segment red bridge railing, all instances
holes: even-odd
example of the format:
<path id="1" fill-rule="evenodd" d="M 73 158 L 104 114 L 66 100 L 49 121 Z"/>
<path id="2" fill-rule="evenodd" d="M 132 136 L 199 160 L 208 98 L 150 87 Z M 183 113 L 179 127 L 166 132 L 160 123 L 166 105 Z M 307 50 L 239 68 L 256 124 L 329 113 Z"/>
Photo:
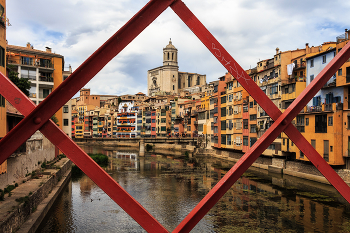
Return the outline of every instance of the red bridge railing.
<path id="1" fill-rule="evenodd" d="M 176 228 L 173 232 L 189 232 L 218 201 L 274 140 L 283 130 L 289 137 L 346 200 L 350 203 L 350 188 L 291 123 L 291 122 L 309 101 L 350 56 L 350 43 L 348 43 L 303 92 L 295 100 L 283 114 L 279 110 L 248 75 L 187 7 L 181 0 L 151 0 L 131 19 L 81 65 L 56 89 L 41 103 L 37 106 L 27 97 L 4 75 L 0 73 L 0 93 L 26 117 L 0 141 L 0 164 L 4 161 L 38 129 L 69 158 L 120 206 L 148 232 L 169 232 L 158 221 L 100 167 L 61 130 L 49 118 L 56 112 L 73 96 L 83 87 L 113 58 L 120 52 L 167 8 L 171 7 L 174 11 L 219 61 L 241 84 L 275 122 L 254 145 L 230 170 Z"/>

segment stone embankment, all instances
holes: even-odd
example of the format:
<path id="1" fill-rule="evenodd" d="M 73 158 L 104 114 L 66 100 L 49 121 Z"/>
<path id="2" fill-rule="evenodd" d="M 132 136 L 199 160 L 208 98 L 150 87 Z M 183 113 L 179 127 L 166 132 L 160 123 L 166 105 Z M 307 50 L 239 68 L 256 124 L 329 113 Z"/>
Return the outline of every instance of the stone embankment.
<path id="1" fill-rule="evenodd" d="M 63 188 L 70 179 L 72 162 L 67 158 L 63 158 L 50 166 L 50 168 L 33 174 L 35 178 L 25 178 L 15 189 L 10 192 L 11 194 L 5 194 L 4 200 L 0 202 L 0 232 L 35 232 L 36 230 L 47 213 Z"/>
<path id="2" fill-rule="evenodd" d="M 330 184 L 327 180 L 317 169 L 317 168 L 310 163 L 306 162 L 296 161 L 287 161 L 286 159 L 267 157 L 260 156 L 251 166 L 254 167 L 267 170 L 271 173 L 281 174 L 301 178 L 326 184 Z M 243 155 L 242 153 L 213 149 L 197 149 L 197 153 L 217 158 L 234 162 L 237 162 Z M 334 169 L 345 182 L 350 186 L 350 170 L 346 169 Z"/>
<path id="3" fill-rule="evenodd" d="M 261 156 L 251 165 L 253 167 L 266 170 L 272 173 L 287 175 L 297 177 L 322 183 L 329 184 L 329 183 L 319 171 L 310 163 L 298 161 L 288 161 L 285 159 Z M 201 155 L 213 157 L 229 161 L 236 162 L 244 155 L 242 153 L 217 149 L 209 149 L 197 148 L 193 145 L 158 143 L 151 143 L 150 145 L 152 149 L 148 151 L 167 155 L 182 156 L 187 151 L 190 156 L 199 156 Z M 141 147 L 139 143 L 133 143 L 131 139 L 130 142 L 125 141 L 123 142 L 117 142 L 118 145 L 115 144 L 112 146 L 133 148 L 133 149 L 137 150 Z M 346 169 L 334 169 L 346 183 L 350 184 L 350 170 Z M 94 145 L 107 146 L 113 142 L 101 141 L 95 143 Z M 79 142 L 76 144 L 85 145 L 92 145 L 88 142 Z M 147 143 L 145 141 L 145 147 L 147 147 Z"/>

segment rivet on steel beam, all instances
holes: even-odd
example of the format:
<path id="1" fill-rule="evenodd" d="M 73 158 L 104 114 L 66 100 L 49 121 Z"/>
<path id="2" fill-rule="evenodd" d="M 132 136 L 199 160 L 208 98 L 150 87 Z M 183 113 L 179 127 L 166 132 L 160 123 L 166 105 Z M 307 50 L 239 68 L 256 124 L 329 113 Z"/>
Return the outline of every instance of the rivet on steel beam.
<path id="1" fill-rule="evenodd" d="M 39 117 L 35 117 L 33 121 L 34 121 L 35 124 L 40 124 L 41 122 L 41 118 Z"/>

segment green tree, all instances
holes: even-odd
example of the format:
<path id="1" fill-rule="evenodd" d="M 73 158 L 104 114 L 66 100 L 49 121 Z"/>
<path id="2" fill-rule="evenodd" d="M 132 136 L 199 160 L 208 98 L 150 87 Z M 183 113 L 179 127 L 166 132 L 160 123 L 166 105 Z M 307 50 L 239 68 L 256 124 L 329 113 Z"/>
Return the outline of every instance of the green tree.
<path id="1" fill-rule="evenodd" d="M 58 122 L 60 121 L 58 119 L 55 115 L 55 113 L 51 118 L 52 121 L 58 126 L 59 126 Z"/>
<path id="2" fill-rule="evenodd" d="M 8 66 L 9 70 L 9 78 L 23 93 L 27 96 L 29 96 L 29 91 L 31 83 L 28 78 L 19 78 L 18 76 L 18 72 L 16 72 L 16 70 L 14 66 Z"/>

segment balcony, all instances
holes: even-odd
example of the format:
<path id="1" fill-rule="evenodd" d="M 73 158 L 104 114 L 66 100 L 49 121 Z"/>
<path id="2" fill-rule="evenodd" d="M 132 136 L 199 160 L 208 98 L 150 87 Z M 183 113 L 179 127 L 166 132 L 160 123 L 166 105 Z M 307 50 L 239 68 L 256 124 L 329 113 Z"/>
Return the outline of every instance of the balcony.
<path id="1" fill-rule="evenodd" d="M 307 106 L 307 111 L 305 111 L 309 113 L 314 112 L 322 112 L 322 106 Z"/>
<path id="2" fill-rule="evenodd" d="M 39 76 L 39 81 L 50 82 L 54 82 L 54 81 L 53 77 Z"/>
<path id="3" fill-rule="evenodd" d="M 328 82 L 321 88 L 325 88 L 334 87 L 336 86 L 336 79 L 334 78 L 332 82 Z"/>
<path id="4" fill-rule="evenodd" d="M 295 76 L 293 75 L 282 82 L 282 86 L 285 85 L 294 83 L 299 82 L 306 82 L 306 77 Z"/>
<path id="5" fill-rule="evenodd" d="M 304 60 L 302 63 L 298 64 L 296 64 L 293 70 L 297 70 L 301 69 L 306 68 L 306 63 Z"/>

